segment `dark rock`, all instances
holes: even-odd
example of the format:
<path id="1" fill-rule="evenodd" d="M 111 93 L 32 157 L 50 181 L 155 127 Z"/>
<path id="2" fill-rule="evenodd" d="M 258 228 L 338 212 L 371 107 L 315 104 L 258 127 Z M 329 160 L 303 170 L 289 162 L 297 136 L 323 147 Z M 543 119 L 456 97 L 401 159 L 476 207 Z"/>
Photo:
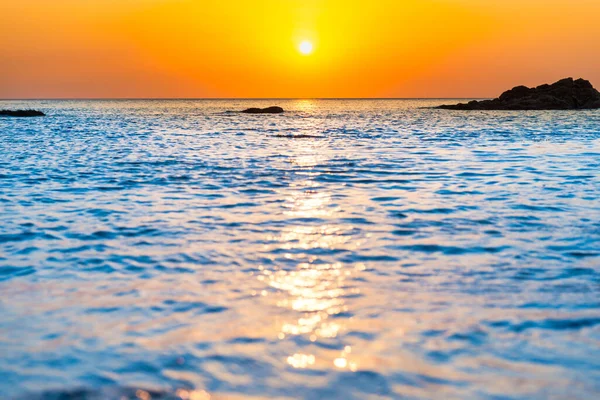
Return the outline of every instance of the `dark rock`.
<path id="1" fill-rule="evenodd" d="M 551 85 L 545 84 L 534 88 L 530 88 L 523 86 L 518 86 L 503 93 L 499 98 L 491 100 L 474 101 L 453 105 L 444 105 L 438 108 L 456 110 L 560 110 L 583 109 L 596 109 L 600 108 L 600 93 L 592 85 L 589 81 L 581 79 L 574 80 L 571 78 L 565 78 Z"/>
<path id="2" fill-rule="evenodd" d="M 285 135 L 280 134 L 272 136 L 279 138 L 300 139 L 319 139 L 323 138 L 323 136 L 311 135 L 305 134 L 289 135 Z"/>
<path id="3" fill-rule="evenodd" d="M 284 112 L 284 109 L 280 107 L 274 106 L 273 107 L 261 108 L 250 108 L 243 111 L 242 112 L 242 113 L 255 114 L 279 114 Z"/>
<path id="4" fill-rule="evenodd" d="M 31 110 L 0 110 L 0 116 L 19 117 L 36 117 L 43 116 L 47 115 L 40 111 L 29 109 Z"/>

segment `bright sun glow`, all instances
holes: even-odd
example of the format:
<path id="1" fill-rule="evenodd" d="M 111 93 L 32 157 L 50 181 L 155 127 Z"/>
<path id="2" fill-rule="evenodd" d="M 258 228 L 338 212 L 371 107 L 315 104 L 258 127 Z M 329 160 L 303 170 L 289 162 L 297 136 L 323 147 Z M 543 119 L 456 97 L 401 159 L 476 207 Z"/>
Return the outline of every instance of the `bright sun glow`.
<path id="1" fill-rule="evenodd" d="M 307 41 L 303 41 L 300 45 L 299 48 L 300 52 L 305 55 L 311 54 L 313 50 L 313 46 L 311 42 Z"/>

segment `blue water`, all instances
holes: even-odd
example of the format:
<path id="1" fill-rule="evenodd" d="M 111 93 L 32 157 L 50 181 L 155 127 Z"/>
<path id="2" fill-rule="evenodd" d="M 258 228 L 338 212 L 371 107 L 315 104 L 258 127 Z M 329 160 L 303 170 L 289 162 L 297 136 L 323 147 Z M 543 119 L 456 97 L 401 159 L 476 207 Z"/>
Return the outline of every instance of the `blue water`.
<path id="1" fill-rule="evenodd" d="M 442 101 L 408 100 L 353 100 L 219 101 L 0 101 L 0 108 L 39 108 L 50 115 L 39 119 L 0 118 L 0 398 L 5 399 L 429 399 L 592 399 L 600 394 L 600 111 L 464 112 L 424 108 Z M 283 115 L 245 115 L 226 111 L 278 104 L 290 111 Z"/>

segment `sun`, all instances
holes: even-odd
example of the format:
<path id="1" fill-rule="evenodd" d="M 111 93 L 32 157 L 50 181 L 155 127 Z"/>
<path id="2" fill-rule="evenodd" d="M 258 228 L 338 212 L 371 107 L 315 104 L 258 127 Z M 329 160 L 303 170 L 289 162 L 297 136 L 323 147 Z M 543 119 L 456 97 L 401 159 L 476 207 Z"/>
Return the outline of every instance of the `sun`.
<path id="1" fill-rule="evenodd" d="M 302 54 L 307 55 L 311 54 L 313 51 L 313 45 L 311 42 L 307 41 L 302 41 L 299 46 L 299 50 Z"/>

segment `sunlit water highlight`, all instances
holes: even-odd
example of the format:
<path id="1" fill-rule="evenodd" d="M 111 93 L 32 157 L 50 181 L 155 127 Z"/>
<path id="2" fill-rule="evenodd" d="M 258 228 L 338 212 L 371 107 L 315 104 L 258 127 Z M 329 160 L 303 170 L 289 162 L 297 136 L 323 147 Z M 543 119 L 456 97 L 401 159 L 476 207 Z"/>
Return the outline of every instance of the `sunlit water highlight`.
<path id="1" fill-rule="evenodd" d="M 396 398 L 594 398 L 600 387 L 600 112 L 452 112 L 425 108 L 441 101 L 394 101 L 288 100 L 282 101 L 80 101 L 0 102 L 0 108 L 40 108 L 50 116 L 39 119 L 0 119 L 0 398 L 246 399 L 259 398 L 343 399 Z M 227 111 L 278 104 L 290 111 L 283 115 L 244 115 Z"/>

